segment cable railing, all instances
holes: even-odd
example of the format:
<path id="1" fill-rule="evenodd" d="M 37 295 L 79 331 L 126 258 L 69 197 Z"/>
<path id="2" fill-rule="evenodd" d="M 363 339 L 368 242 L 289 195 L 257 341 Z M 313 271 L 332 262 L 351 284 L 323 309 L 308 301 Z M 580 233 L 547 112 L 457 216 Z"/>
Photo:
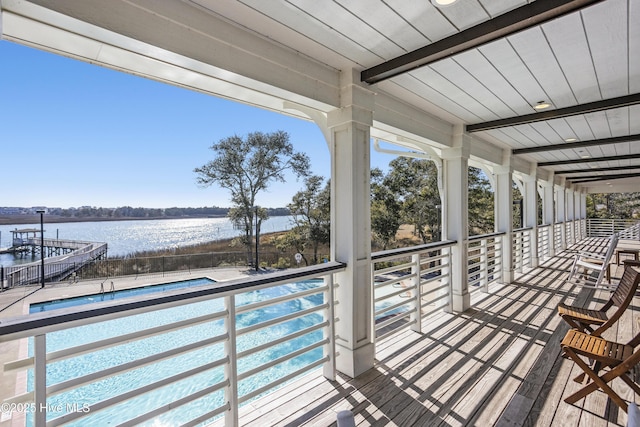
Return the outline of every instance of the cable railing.
<path id="1" fill-rule="evenodd" d="M 15 342 L 28 353 L 4 365 L 3 392 L 15 389 L 15 384 L 26 384 L 26 389 L 4 400 L 3 408 L 13 409 L 14 417 L 30 418 L 29 424 L 38 426 L 55 426 L 73 422 L 89 425 L 123 424 L 134 425 L 150 420 L 169 425 L 194 425 L 225 416 L 225 425 L 238 425 L 238 407 L 277 387 L 312 370 L 324 367 L 325 376 L 331 378 L 335 375 L 334 310 L 335 305 L 333 275 L 345 269 L 345 264 L 330 262 L 311 267 L 133 298 L 103 302 L 33 314 L 24 318 L 16 318 L 0 324 L 0 344 Z"/>
<path id="2" fill-rule="evenodd" d="M 408 328 L 419 331 L 421 327 L 421 318 L 451 306 L 451 273 L 451 246 L 456 242 L 444 241 L 414 247 L 384 251 L 372 254 L 372 267 L 375 327 L 375 339 L 378 341 L 400 330 Z"/>

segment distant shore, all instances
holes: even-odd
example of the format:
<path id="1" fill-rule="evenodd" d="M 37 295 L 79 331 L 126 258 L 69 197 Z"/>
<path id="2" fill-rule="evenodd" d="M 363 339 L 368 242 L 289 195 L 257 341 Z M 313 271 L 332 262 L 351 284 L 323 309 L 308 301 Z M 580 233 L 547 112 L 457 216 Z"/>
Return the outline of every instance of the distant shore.
<path id="1" fill-rule="evenodd" d="M 44 223 L 88 222 L 115 221 L 149 220 L 175 219 L 198 218 L 223 218 L 226 216 L 215 216 L 209 215 L 195 216 L 177 216 L 173 217 L 169 216 L 153 217 L 70 217 L 55 215 L 49 215 L 45 214 L 44 219 Z M 15 224 L 32 224 L 40 222 L 40 215 L 5 215 L 0 217 L 0 225 Z"/>

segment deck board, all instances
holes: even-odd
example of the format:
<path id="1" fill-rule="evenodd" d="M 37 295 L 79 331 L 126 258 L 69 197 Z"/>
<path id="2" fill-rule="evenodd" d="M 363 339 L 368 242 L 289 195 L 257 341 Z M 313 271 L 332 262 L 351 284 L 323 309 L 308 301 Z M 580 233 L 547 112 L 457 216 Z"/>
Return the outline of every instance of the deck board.
<path id="1" fill-rule="evenodd" d="M 581 386 L 572 379 L 581 372 L 572 361 L 561 358 L 559 344 L 569 327 L 557 315 L 556 305 L 560 302 L 596 307 L 608 300 L 609 293 L 565 284 L 563 280 L 571 260 L 569 253 L 563 253 L 518 278 L 512 284 L 492 286 L 489 293 L 474 293 L 472 307 L 464 313 L 437 313 L 423 320 L 422 333 L 406 330 L 377 343 L 376 366 L 354 380 L 340 374 L 335 382 L 324 379 L 319 371 L 240 409 L 240 425 L 257 426 L 334 426 L 337 412 L 348 409 L 353 412 L 358 426 L 545 426 L 624 426 L 628 417 L 601 392 L 596 392 L 573 405 L 566 404 L 563 399 Z M 640 297 L 636 297 L 618 325 L 608 331 L 605 338 L 627 341 L 639 330 Z M 625 399 L 639 401 L 623 382 L 614 382 L 614 387 Z M 614 277 L 620 277 L 623 268 L 613 264 Z"/>

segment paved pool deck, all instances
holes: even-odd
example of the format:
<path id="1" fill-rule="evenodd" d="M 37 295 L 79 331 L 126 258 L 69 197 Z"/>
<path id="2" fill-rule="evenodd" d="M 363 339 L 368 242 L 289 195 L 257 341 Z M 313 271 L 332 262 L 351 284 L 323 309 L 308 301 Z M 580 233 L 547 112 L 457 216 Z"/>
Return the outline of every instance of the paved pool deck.
<path id="1" fill-rule="evenodd" d="M 110 291 L 112 283 L 115 290 L 127 289 L 172 282 L 207 277 L 219 282 L 260 274 L 246 267 L 226 267 L 224 268 L 206 269 L 165 274 L 164 276 L 158 275 L 145 275 L 117 277 L 104 279 L 81 280 L 76 282 L 68 281 L 46 283 L 44 289 L 39 285 L 24 286 L 13 288 L 0 292 L 0 321 L 5 318 L 13 317 L 28 314 L 30 304 L 85 295 L 100 294 L 103 286 L 105 291 Z"/>

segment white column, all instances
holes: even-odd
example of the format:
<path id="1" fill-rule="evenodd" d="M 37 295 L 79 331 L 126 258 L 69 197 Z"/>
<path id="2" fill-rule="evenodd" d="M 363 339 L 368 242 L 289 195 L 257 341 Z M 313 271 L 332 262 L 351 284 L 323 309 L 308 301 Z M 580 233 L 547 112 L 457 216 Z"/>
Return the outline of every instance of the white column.
<path id="1" fill-rule="evenodd" d="M 557 221 L 560 225 L 561 233 L 561 250 L 565 250 L 567 246 L 565 229 L 566 227 L 566 190 L 564 186 L 558 186 L 556 193 L 556 209 Z"/>
<path id="2" fill-rule="evenodd" d="M 554 192 L 553 175 L 549 181 L 544 181 L 542 186 L 543 192 L 543 223 L 548 226 L 548 256 L 552 258 L 555 254 L 555 247 L 554 224 L 555 220 L 554 209 Z"/>
<path id="3" fill-rule="evenodd" d="M 342 107 L 329 113 L 328 118 L 332 164 L 331 187 L 331 259 L 347 263 L 347 271 L 334 275 L 338 286 L 336 293 L 339 303 L 336 308 L 337 317 L 341 320 L 336 325 L 337 336 L 336 345 L 340 354 L 336 361 L 336 369 L 353 378 L 373 367 L 375 351 L 373 331 L 373 300 L 371 279 L 370 186 L 370 129 L 374 104 L 374 93 L 359 85 L 359 72 L 344 72 L 342 78 L 341 98 Z"/>
<path id="4" fill-rule="evenodd" d="M 583 239 L 587 237 L 586 232 L 587 223 L 586 225 L 587 218 L 587 212 L 586 208 L 587 194 L 585 190 L 582 190 L 580 194 L 580 215 L 584 225 L 581 229 L 582 237 Z"/>
<path id="5" fill-rule="evenodd" d="M 568 225 L 570 228 L 570 240 L 567 244 L 568 246 L 573 244 L 576 242 L 575 225 L 575 221 L 576 217 L 575 212 L 575 203 L 574 205 L 575 199 L 574 190 L 571 188 L 567 188 L 567 217 Z"/>
<path id="6" fill-rule="evenodd" d="M 537 179 L 534 171 L 533 175 L 529 175 L 525 176 L 524 181 L 523 210 L 523 228 L 532 228 L 529 233 L 530 239 L 530 267 L 534 268 L 539 265 L 538 252 L 538 204 Z"/>
<path id="7" fill-rule="evenodd" d="M 461 125 L 454 126 L 453 147 L 442 151 L 444 184 L 443 219 L 443 240 L 454 240 L 458 242 L 451 248 L 452 262 L 450 270 L 452 310 L 458 312 L 462 312 L 470 308 L 470 295 L 468 289 L 468 271 L 467 264 L 468 254 L 467 250 L 468 246 L 468 162 L 470 150 L 468 143 L 463 142 L 464 130 Z"/>
<path id="8" fill-rule="evenodd" d="M 507 165 L 494 167 L 496 185 L 494 198 L 495 210 L 495 231 L 506 233 L 503 237 L 502 252 L 502 283 L 511 283 L 514 277 L 513 256 L 513 187 L 512 168 Z"/>

